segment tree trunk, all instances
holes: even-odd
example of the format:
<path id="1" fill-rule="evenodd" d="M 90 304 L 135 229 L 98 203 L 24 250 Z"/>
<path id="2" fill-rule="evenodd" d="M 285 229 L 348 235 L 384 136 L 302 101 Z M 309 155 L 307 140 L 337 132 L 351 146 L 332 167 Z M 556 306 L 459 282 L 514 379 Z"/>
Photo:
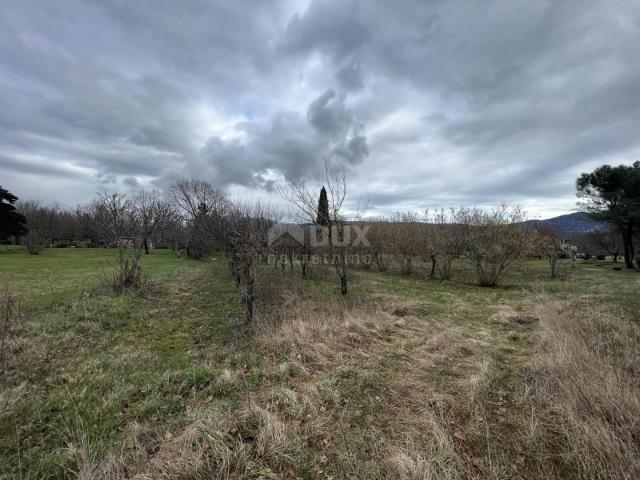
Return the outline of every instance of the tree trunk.
<path id="1" fill-rule="evenodd" d="M 436 257 L 435 255 L 431 255 L 430 260 L 431 258 L 431 269 L 430 273 L 429 278 L 434 278 L 436 266 Z"/>
<path id="2" fill-rule="evenodd" d="M 549 261 L 551 272 L 551 278 L 556 278 L 557 274 L 556 266 L 557 264 L 557 257 L 549 257 Z"/>
<path id="3" fill-rule="evenodd" d="M 249 323 L 253 322 L 255 313 L 255 281 L 250 274 L 247 283 L 246 299 L 247 313 L 247 318 Z"/>
<path id="4" fill-rule="evenodd" d="M 341 270 L 340 275 L 341 291 L 342 296 L 347 294 L 347 252 L 346 247 L 342 246 L 342 251 L 340 256 L 341 264 Z"/>
<path id="5" fill-rule="evenodd" d="M 149 251 L 148 240 L 145 236 L 144 243 L 144 248 L 145 254 L 149 254 Z"/>
<path id="6" fill-rule="evenodd" d="M 347 277 L 345 274 L 341 274 L 340 276 L 341 292 L 342 295 L 347 295 Z"/>
<path id="7" fill-rule="evenodd" d="M 308 259 L 307 252 L 303 251 L 300 256 L 300 261 L 302 274 L 302 278 L 305 279 L 306 277 L 307 265 Z"/>
<path id="8" fill-rule="evenodd" d="M 239 288 L 241 284 L 241 272 L 236 260 L 232 259 L 230 263 L 231 270 L 232 270 L 236 285 L 237 288 Z"/>
<path id="9" fill-rule="evenodd" d="M 626 225 L 621 228 L 622 232 L 625 265 L 627 269 L 634 269 L 633 261 L 634 259 L 633 234 L 633 229 L 632 225 Z"/>

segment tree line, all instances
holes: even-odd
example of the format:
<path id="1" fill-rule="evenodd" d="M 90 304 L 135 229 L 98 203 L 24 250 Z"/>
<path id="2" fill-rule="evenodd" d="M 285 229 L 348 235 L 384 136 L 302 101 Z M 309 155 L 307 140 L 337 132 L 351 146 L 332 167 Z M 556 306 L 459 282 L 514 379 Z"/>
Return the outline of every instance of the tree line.
<path id="1" fill-rule="evenodd" d="M 94 247 L 114 247 L 128 239 L 139 243 L 143 251 L 148 254 L 151 246 L 176 249 L 185 249 L 189 258 L 201 258 L 213 240 L 206 238 L 209 233 L 204 225 L 204 218 L 211 216 L 227 201 L 223 194 L 204 181 L 180 180 L 171 185 L 166 191 L 150 190 L 141 190 L 131 195 L 103 192 L 98 194 L 92 201 L 70 207 L 59 204 L 45 204 L 36 200 L 19 201 L 15 195 L 0 187 L 3 200 L 0 204 L 0 242 L 23 244 L 30 254 L 37 254 L 45 247 L 89 246 Z"/>
<path id="2" fill-rule="evenodd" d="M 347 182 L 343 171 L 337 171 L 326 164 L 322 187 L 295 182 L 279 190 L 281 194 L 294 208 L 297 221 L 282 222 L 283 214 L 266 205 L 233 201 L 206 181 L 184 179 L 175 182 L 162 192 L 141 190 L 131 195 L 103 192 L 90 202 L 70 208 L 33 201 L 21 202 L 7 190 L 0 188 L 0 240 L 22 242 L 30 254 L 38 254 L 43 247 L 55 244 L 61 246 L 80 241 L 89 246 L 113 247 L 117 252 L 118 266 L 113 276 L 113 288 L 119 290 L 144 287 L 145 281 L 139 261 L 155 247 L 170 248 L 190 258 L 201 259 L 216 251 L 224 251 L 232 277 L 245 305 L 248 320 L 255 319 L 261 276 L 270 257 L 283 268 L 287 259 L 292 272 L 297 267 L 304 279 L 312 268 L 333 270 L 342 294 L 346 296 L 353 268 L 388 270 L 392 263 L 402 275 L 411 275 L 418 263 L 427 264 L 430 278 L 453 279 L 460 260 L 469 263 L 482 286 L 496 286 L 503 280 L 507 272 L 522 259 L 534 257 L 547 259 L 552 278 L 560 274 L 560 258 L 575 257 L 577 251 L 558 233 L 546 228 L 532 229 L 525 221 L 525 213 L 517 207 L 488 209 L 462 207 L 423 213 L 397 212 L 389 218 L 363 221 L 363 209 L 359 209 L 348 219 L 343 208 L 347 194 Z M 611 228 L 593 232 L 581 239 L 581 248 L 618 256 L 621 247 L 627 268 L 633 268 L 634 244 L 639 219 L 640 163 L 630 166 L 602 167 L 577 179 L 578 193 L 593 216 L 607 221 Z M 303 225 L 302 238 L 273 237 L 279 226 Z M 356 229 L 361 234 L 356 242 L 347 237 Z M 322 265 L 313 265 L 312 257 L 323 258 Z"/>

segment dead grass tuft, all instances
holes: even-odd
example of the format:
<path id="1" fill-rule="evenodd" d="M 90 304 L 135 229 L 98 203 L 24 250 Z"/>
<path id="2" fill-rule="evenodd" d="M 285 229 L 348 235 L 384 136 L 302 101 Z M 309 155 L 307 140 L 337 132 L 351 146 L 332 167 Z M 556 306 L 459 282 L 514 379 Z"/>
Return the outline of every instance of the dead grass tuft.
<path id="1" fill-rule="evenodd" d="M 435 479 L 442 480 L 461 478 L 461 466 L 453 443 L 449 434 L 438 422 L 431 420 L 420 433 L 415 432 L 404 442 L 399 445 L 389 448 L 386 457 L 390 473 L 402 480 L 431 480 Z M 417 444 L 413 438 L 427 434 L 431 439 L 425 444 Z"/>
<path id="2" fill-rule="evenodd" d="M 230 418 L 215 411 L 207 411 L 199 414 L 185 430 L 179 435 L 174 437 L 167 434 L 159 447 L 158 452 L 150 461 L 145 473 L 138 474 L 135 478 L 139 480 L 159 480 L 179 478 L 194 480 L 198 479 L 219 478 L 228 478 L 234 472 L 243 472 L 250 462 L 252 446 L 248 443 L 243 442 L 241 438 L 230 436 L 226 434 L 235 426 Z"/>
<path id="3" fill-rule="evenodd" d="M 0 391 L 0 420 L 3 420 L 11 416 L 19 406 L 21 401 L 27 396 L 27 383 L 26 381 L 14 387 L 8 387 Z"/>
<path id="4" fill-rule="evenodd" d="M 291 434 L 284 422 L 272 411 L 251 401 L 247 408 L 233 415 L 229 412 L 215 409 L 202 410 L 194 414 L 187 427 L 177 436 L 167 432 L 164 436 L 147 438 L 142 428 L 137 423 L 131 426 L 128 439 L 120 452 L 98 461 L 94 447 L 83 432 L 76 433 L 67 445 L 67 453 L 71 463 L 70 472 L 79 480 L 172 480 L 178 478 L 188 480 L 243 478 L 271 478 L 278 471 L 294 465 L 302 446 Z"/>
<path id="5" fill-rule="evenodd" d="M 414 316 L 426 310 L 427 306 L 423 303 L 419 302 L 393 299 L 389 299 L 383 303 L 382 307 L 384 311 L 398 317 Z"/>
<path id="6" fill-rule="evenodd" d="M 526 325 L 533 324 L 539 321 L 538 317 L 532 315 L 528 315 L 516 312 L 512 307 L 503 307 L 491 316 L 490 320 L 494 323 L 507 326 L 514 325 Z"/>
<path id="7" fill-rule="evenodd" d="M 376 304 L 350 309 L 340 302 L 332 301 L 325 304 L 313 299 L 300 299 L 289 304 L 287 310 L 281 314 L 281 320 L 258 336 L 258 344 L 267 357 L 281 358 L 280 369 L 295 375 L 306 376 L 314 371 L 331 369 L 336 365 L 344 365 L 358 359 L 366 365 L 375 355 L 381 355 L 396 342 L 405 341 L 421 328 L 419 319 L 407 315 L 401 318 L 378 308 Z M 409 308 L 402 310 L 407 313 Z"/>

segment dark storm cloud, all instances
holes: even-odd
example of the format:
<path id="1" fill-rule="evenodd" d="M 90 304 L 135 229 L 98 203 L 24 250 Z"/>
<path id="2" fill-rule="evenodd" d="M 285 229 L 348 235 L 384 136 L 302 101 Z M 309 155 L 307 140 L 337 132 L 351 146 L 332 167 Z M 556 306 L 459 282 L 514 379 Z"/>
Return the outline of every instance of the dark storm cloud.
<path id="1" fill-rule="evenodd" d="M 440 123 L 434 134 L 428 135 L 429 126 L 425 124 L 421 138 L 447 143 L 453 151 L 467 158 L 467 167 L 472 175 L 444 168 L 439 174 L 450 179 L 450 185 L 466 192 L 470 202 L 478 201 L 489 192 L 496 191 L 495 178 L 499 177 L 509 197 L 545 196 L 549 193 L 545 187 L 553 175 L 568 175 L 563 194 L 570 197 L 573 180 L 583 164 L 601 160 L 630 161 L 639 144 L 630 131 L 639 127 L 640 109 L 640 74 L 633 60 L 639 49 L 639 8 L 631 2 L 433 2 L 428 4 L 408 2 L 378 4 L 360 3 L 359 9 L 351 8 L 343 21 L 353 25 L 369 25 L 376 35 L 359 37 L 359 42 L 332 42 L 313 33 L 304 41 L 298 39 L 297 44 L 320 51 L 334 59 L 357 50 L 367 68 L 367 75 L 382 90 L 391 82 L 398 91 L 403 84 L 422 93 L 415 96 L 416 105 L 434 114 L 445 113 L 446 121 Z M 323 23 L 332 6 L 322 11 L 310 8 L 303 18 L 307 24 Z M 386 139 L 415 138 L 400 127 L 383 132 Z M 422 161 L 439 162 L 438 158 L 420 158 L 416 156 L 407 165 L 408 169 Z"/>
<path id="2" fill-rule="evenodd" d="M 309 105 L 307 113 L 308 120 L 315 129 L 332 137 L 342 134 L 348 128 L 352 121 L 352 117 L 345 107 L 343 102 L 337 98 L 333 90 L 328 90 L 316 99 Z"/>
<path id="3" fill-rule="evenodd" d="M 202 168 L 210 168 L 218 183 L 268 187 L 274 183 L 268 178 L 277 172 L 291 182 L 317 175 L 321 170 L 323 159 L 332 153 L 346 165 L 361 163 L 369 154 L 366 138 L 360 125 L 340 99 L 336 99 L 333 91 L 329 90 L 310 103 L 305 117 L 295 112 L 278 112 L 265 121 L 259 120 L 243 122 L 236 127 L 245 134 L 246 140 L 226 140 L 216 137 L 210 138 L 201 153 Z"/>
<path id="4" fill-rule="evenodd" d="M 332 152 L 350 171 L 354 197 L 371 191 L 370 204 L 379 212 L 436 205 L 513 202 L 550 205 L 548 209 L 565 210 L 573 205 L 573 182 L 577 174 L 600 163 L 632 162 L 640 156 L 640 66 L 640 5 L 630 0 L 566 0 L 562 1 L 496 0 L 486 2 L 314 0 L 305 6 L 295 1 L 212 2 L 203 0 L 126 2 L 117 0 L 52 2 L 8 0 L 0 16 L 0 168 L 14 179 L 25 179 L 25 195 L 38 196 L 37 181 L 62 185 L 77 182 L 79 192 L 91 192 L 105 184 L 130 188 L 152 184 L 160 187 L 184 175 L 207 179 L 223 187 L 241 185 L 258 191 L 270 189 L 278 177 L 295 180 L 318 173 L 323 158 Z"/>

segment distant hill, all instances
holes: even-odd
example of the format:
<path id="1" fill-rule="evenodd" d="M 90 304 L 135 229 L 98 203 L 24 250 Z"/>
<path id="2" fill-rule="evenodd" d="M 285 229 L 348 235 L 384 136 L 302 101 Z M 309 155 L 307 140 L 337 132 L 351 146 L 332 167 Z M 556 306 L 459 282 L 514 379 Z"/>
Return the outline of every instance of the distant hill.
<path id="1" fill-rule="evenodd" d="M 536 229 L 543 225 L 561 234 L 568 236 L 578 235 L 592 231 L 601 229 L 606 227 L 606 223 L 590 218 L 586 212 L 578 212 L 542 220 L 529 220 L 525 223 Z"/>

